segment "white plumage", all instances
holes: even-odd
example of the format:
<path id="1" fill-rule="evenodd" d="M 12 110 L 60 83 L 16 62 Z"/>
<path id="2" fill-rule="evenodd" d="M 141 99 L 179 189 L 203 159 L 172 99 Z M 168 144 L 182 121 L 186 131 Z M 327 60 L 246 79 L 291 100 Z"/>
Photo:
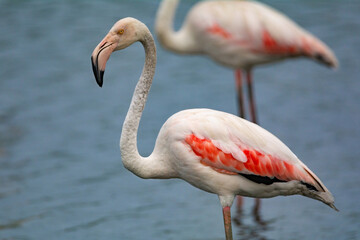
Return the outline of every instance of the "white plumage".
<path id="1" fill-rule="evenodd" d="M 290 58 L 301 57 L 310 58 L 330 67 L 337 67 L 338 63 L 336 57 L 326 44 L 321 41 L 280 12 L 259 2 L 253 1 L 228 0 L 220 1 L 202 1 L 196 4 L 188 13 L 181 28 L 176 32 L 173 28 L 173 24 L 175 13 L 179 0 L 162 0 L 157 15 L 155 27 L 158 39 L 162 46 L 171 51 L 181 54 L 203 54 L 220 64 L 235 70 L 235 76 L 239 116 L 245 118 L 245 108 L 243 92 L 243 79 L 242 75 L 246 75 L 248 90 L 250 120 L 258 124 L 258 119 L 252 81 L 252 68 L 258 65 L 271 63 Z M 254 211 L 259 210 L 260 202 L 256 201 Z M 241 201 L 237 206 L 241 207 Z"/>
<path id="2" fill-rule="evenodd" d="M 195 5 L 189 12 L 182 26 L 179 31 L 175 32 L 173 28 L 173 20 L 179 0 L 163 0 L 157 14 L 156 25 L 156 30 L 159 42 L 167 49 L 182 54 L 205 54 L 211 57 L 215 61 L 221 64 L 234 69 L 248 69 L 256 65 L 277 61 L 285 58 L 303 56 L 312 58 L 322 63 L 333 67 L 337 67 L 337 59 L 329 48 L 322 42 L 304 29 L 299 26 L 286 16 L 274 9 L 261 3 L 253 1 L 202 1 Z M 267 43 L 268 39 L 272 42 Z"/>
<path id="3" fill-rule="evenodd" d="M 138 176 L 144 178 L 180 178 L 201 189 L 218 195 L 223 208 L 226 235 L 227 239 L 232 239 L 230 208 L 236 194 L 253 197 L 270 197 L 281 195 L 301 194 L 321 201 L 334 208 L 332 195 L 315 175 L 310 170 L 306 171 L 307 167 L 278 139 L 266 130 L 248 121 L 227 113 L 206 109 L 195 109 L 182 111 L 175 114 L 166 121 L 159 133 L 153 153 L 148 157 L 140 156 L 137 149 L 137 133 L 141 116 L 153 78 L 156 64 L 156 49 L 151 33 L 144 24 L 134 18 L 126 18 L 117 22 L 106 36 L 94 50 L 92 57 L 93 70 L 98 84 L 102 86 L 106 62 L 113 51 L 122 49 L 139 40 L 143 44 L 146 56 L 144 68 L 134 93 L 123 127 L 120 142 L 121 155 L 124 166 Z M 263 165 L 263 161 L 271 161 L 275 164 L 271 170 L 261 174 L 257 167 Z M 293 170 L 298 168 L 306 173 L 302 179 L 296 179 L 297 170 L 287 173 L 284 162 L 288 163 Z M 280 172 L 276 171 L 276 163 L 281 165 Z M 267 183 L 260 182 L 267 176 L 263 174 L 273 174 L 266 177 Z M 257 177 L 261 180 L 248 179 L 250 177 Z M 253 154 L 257 157 L 250 157 L 251 150 Z M 246 165 L 251 163 L 253 167 Z M 294 180 L 288 178 L 294 176 Z"/>

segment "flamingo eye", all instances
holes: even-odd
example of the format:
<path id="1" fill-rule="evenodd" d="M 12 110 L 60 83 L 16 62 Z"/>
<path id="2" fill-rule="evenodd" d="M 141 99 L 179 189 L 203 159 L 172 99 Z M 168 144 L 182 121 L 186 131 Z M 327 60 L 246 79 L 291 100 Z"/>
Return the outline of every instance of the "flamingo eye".
<path id="1" fill-rule="evenodd" d="M 122 35 L 124 33 L 124 29 L 120 29 L 118 32 L 118 34 Z"/>

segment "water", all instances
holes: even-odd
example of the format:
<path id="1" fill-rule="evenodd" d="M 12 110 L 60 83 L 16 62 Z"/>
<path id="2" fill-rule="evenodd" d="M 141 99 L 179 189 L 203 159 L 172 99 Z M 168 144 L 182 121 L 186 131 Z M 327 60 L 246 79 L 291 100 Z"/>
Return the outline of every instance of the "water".
<path id="1" fill-rule="evenodd" d="M 68 1 L 21 1 L 0 0 L 0 240 L 37 239 L 224 239 L 220 205 L 216 196 L 201 191 L 180 180 L 142 180 L 125 170 L 121 163 L 118 144 L 122 124 L 135 85 L 143 65 L 144 55 L 139 43 L 124 51 L 113 55 L 108 63 L 103 89 L 98 88 L 92 75 L 90 53 L 116 20 L 131 15 L 143 21 L 153 30 L 154 17 L 160 1 Z M 258 68 L 254 72 L 256 94 L 261 125 L 278 136 L 317 174 L 334 194 L 339 213 L 316 201 L 299 196 L 264 199 L 261 211 L 261 221 L 256 221 L 251 213 L 253 199 L 246 199 L 243 216 L 239 221 L 234 211 L 233 232 L 236 239 L 360 239 L 359 141 L 360 135 L 360 91 L 358 54 L 360 50 L 360 5 L 355 1 L 265 1 L 283 12 L 323 40 L 334 50 L 340 62 L 340 68 L 334 72 L 308 60 L 295 60 Z M 235 97 L 232 72 L 203 57 L 177 56 L 158 47 L 158 68 L 141 124 L 139 135 L 139 147 L 142 155 L 150 155 L 158 132 L 163 122 L 172 114 L 185 108 L 204 107 L 235 113 Z M 180 5 L 175 25 L 179 27 L 186 13 L 196 1 L 183 1 Z"/>

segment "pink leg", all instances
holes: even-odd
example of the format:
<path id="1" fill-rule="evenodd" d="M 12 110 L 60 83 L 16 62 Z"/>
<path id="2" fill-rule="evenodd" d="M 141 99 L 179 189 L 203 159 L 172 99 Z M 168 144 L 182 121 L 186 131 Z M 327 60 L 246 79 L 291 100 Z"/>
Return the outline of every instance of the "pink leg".
<path id="1" fill-rule="evenodd" d="M 243 201 L 243 197 L 242 196 L 238 196 L 236 197 L 237 201 L 236 205 L 237 207 L 237 211 L 240 212 L 242 211 Z"/>
<path id="2" fill-rule="evenodd" d="M 223 208 L 224 227 L 225 229 L 226 240 L 231 240 L 233 239 L 232 234 L 231 217 L 231 210 L 229 206 Z"/>
<path id="3" fill-rule="evenodd" d="M 244 100 L 243 91 L 242 74 L 241 70 L 235 70 L 235 82 L 237 94 L 237 99 L 238 113 L 240 117 L 245 119 L 245 113 Z M 244 199 L 240 196 L 237 196 L 237 210 L 240 211 L 242 210 L 243 200 Z"/>
<path id="4" fill-rule="evenodd" d="M 245 117 L 244 98 L 243 93 L 242 75 L 241 70 L 236 70 L 235 73 L 235 80 L 237 95 L 238 113 L 241 118 L 245 118 Z"/>
<path id="5" fill-rule="evenodd" d="M 252 122 L 257 124 L 258 122 L 256 112 L 256 105 L 254 95 L 253 85 L 252 80 L 252 76 L 251 69 L 247 70 L 246 69 L 247 77 L 248 92 L 249 104 L 250 105 L 249 107 L 250 111 L 251 119 Z"/>
<path id="6" fill-rule="evenodd" d="M 254 94 L 252 79 L 252 76 L 251 69 L 247 69 L 249 70 L 246 70 L 247 77 L 248 95 L 249 101 L 249 105 L 251 120 L 254 123 L 258 124 L 258 121 L 256 111 L 256 106 Z M 255 199 L 255 205 L 253 211 L 253 212 L 257 214 L 259 213 L 260 205 L 260 199 Z"/>
<path id="7" fill-rule="evenodd" d="M 260 199 L 256 198 L 255 200 L 255 204 L 253 209 L 253 213 L 257 216 L 259 216 L 260 206 L 261 204 Z"/>

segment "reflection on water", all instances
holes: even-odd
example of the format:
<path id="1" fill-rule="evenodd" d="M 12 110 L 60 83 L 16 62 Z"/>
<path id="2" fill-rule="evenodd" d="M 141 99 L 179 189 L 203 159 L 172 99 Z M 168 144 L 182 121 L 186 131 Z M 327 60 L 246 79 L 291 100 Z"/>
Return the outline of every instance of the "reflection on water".
<path id="1" fill-rule="evenodd" d="M 263 221 L 261 225 L 259 222 L 255 221 L 253 223 L 245 224 L 238 224 L 238 222 L 234 221 L 235 224 L 236 222 L 236 226 L 234 229 L 234 233 L 235 239 L 243 240 L 247 239 L 262 240 L 266 240 L 270 239 L 266 237 L 266 233 L 269 228 L 268 223 L 264 222 Z"/>
<path id="2" fill-rule="evenodd" d="M 266 237 L 266 232 L 270 229 L 272 224 L 275 224 L 275 219 L 269 220 L 264 220 L 261 214 L 260 208 L 253 207 L 251 213 L 247 214 L 244 213 L 244 210 L 237 209 L 235 216 L 233 219 L 234 229 L 234 238 L 241 240 L 249 239 L 260 240 L 266 240 L 270 239 Z"/>
<path id="3" fill-rule="evenodd" d="M 153 239 L 223 239 L 223 224 L 219 203 L 216 196 L 200 191 L 179 180 L 142 180 L 125 170 L 121 162 L 118 144 L 123 120 L 130 102 L 132 92 L 142 69 L 144 58 L 143 50 L 137 44 L 111 57 L 106 74 L 106 81 L 102 89 L 98 88 L 92 74 L 89 54 L 115 21 L 123 17 L 132 16 L 144 21 L 153 32 L 154 17 L 160 1 L 134 0 L 76 1 L 44 0 L 22 1 L 0 0 L 0 235 L 0 239 Z M 326 42 L 333 49 L 340 61 L 340 68 L 334 72 L 308 60 L 295 60 L 256 69 L 254 73 L 256 96 L 261 124 L 280 138 L 317 174 L 334 194 L 339 213 L 313 200 L 302 197 L 281 197 L 263 200 L 260 215 L 251 214 L 251 207 L 245 206 L 242 214 L 234 214 L 233 229 L 235 239 L 285 239 L 287 235 L 294 239 L 359 239 L 360 219 L 359 162 L 360 116 L 360 86 L 357 54 L 360 50 L 360 40 L 356 34 L 360 32 L 360 5 L 351 0 L 337 1 L 265 1 L 285 13 Z M 236 113 L 233 73 L 201 56 L 178 56 L 158 47 L 158 67 L 138 134 L 139 150 L 143 156 L 151 154 L 159 128 L 170 115 L 182 109 L 204 107 Z M 195 0 L 184 1 L 180 4 L 175 25 L 178 27 Z M 245 203 L 253 203 L 252 199 L 245 199 Z"/>

